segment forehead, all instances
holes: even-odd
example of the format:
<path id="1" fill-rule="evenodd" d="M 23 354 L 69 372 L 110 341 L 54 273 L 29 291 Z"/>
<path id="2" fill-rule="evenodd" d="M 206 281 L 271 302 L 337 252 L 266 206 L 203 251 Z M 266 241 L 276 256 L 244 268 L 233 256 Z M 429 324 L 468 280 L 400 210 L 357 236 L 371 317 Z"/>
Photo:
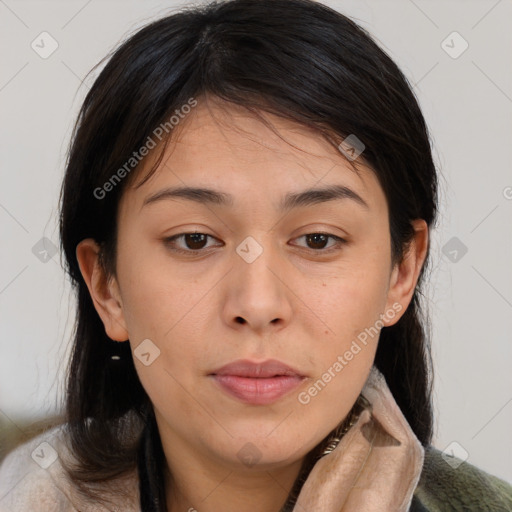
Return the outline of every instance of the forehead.
<path id="1" fill-rule="evenodd" d="M 138 186 L 155 161 L 159 148 L 145 158 L 137 172 L 136 177 L 125 192 L 122 202 L 138 206 L 138 212 L 147 197 L 165 186 L 203 186 L 228 191 L 234 196 L 250 193 L 254 197 L 259 194 L 274 199 L 286 192 L 296 192 L 308 187 L 318 187 L 341 184 L 368 198 L 368 203 L 385 200 L 381 188 L 373 171 L 365 165 L 363 160 L 349 162 L 341 152 L 324 138 L 318 131 L 287 119 L 266 113 L 260 113 L 262 118 L 242 107 L 205 98 L 173 129 L 161 162 L 153 175 L 143 185 Z"/>

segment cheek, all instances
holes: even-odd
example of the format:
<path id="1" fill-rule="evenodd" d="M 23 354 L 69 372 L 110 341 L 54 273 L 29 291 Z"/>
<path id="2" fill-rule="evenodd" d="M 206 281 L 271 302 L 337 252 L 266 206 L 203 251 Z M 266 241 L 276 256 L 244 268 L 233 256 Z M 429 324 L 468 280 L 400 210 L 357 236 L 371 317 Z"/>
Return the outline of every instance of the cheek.
<path id="1" fill-rule="evenodd" d="M 386 303 L 389 276 L 386 259 L 382 257 L 382 253 L 368 251 L 338 269 L 337 274 L 323 280 L 322 285 L 309 290 L 308 301 L 318 312 L 322 322 L 316 321 L 317 342 L 314 358 L 318 363 L 312 385 L 306 392 L 301 403 L 315 403 L 314 408 L 318 407 L 318 411 L 329 411 L 329 403 L 336 403 L 340 408 L 348 407 L 346 414 L 363 386 L 374 359 L 382 324 L 381 320 Z M 340 411 L 333 410 L 333 418 L 339 417 Z M 310 327 L 312 333 L 316 327 Z M 318 328 L 322 329 L 319 337 Z"/>
<path id="2" fill-rule="evenodd" d="M 299 413 L 305 422 L 311 423 L 311 418 L 322 418 L 321 424 L 316 425 L 320 432 L 325 432 L 334 428 L 349 412 L 364 385 L 374 360 L 380 332 L 379 318 L 385 303 L 385 295 L 382 291 L 382 284 L 377 286 L 377 279 L 361 282 L 371 277 L 367 274 L 359 275 L 355 273 L 345 279 L 339 278 L 322 288 L 320 300 L 325 314 L 325 323 L 321 324 L 323 336 L 317 338 L 314 357 L 316 370 L 307 387 L 298 395 Z"/>
<path id="3" fill-rule="evenodd" d="M 149 339 L 157 348 L 159 352 L 158 362 L 164 365 L 167 371 L 178 376 L 182 381 L 194 366 L 194 361 L 198 361 L 205 350 L 199 341 L 197 328 L 201 321 L 197 316 L 202 313 L 200 307 L 202 294 L 198 288 L 196 293 L 186 292 L 178 287 L 164 286 L 161 280 L 154 281 L 147 277 L 140 281 L 140 287 L 133 290 L 133 294 L 126 305 L 125 314 L 130 341 L 133 351 L 142 340 Z"/>
<path id="4" fill-rule="evenodd" d="M 119 243 L 122 248 L 118 262 L 119 281 L 123 283 L 122 291 L 123 299 L 123 312 L 130 336 L 133 340 L 149 338 L 165 343 L 165 338 L 172 336 L 173 331 L 180 329 L 183 324 L 181 320 L 199 303 L 204 292 L 204 287 L 197 286 L 193 278 L 191 282 L 185 280 L 165 258 L 163 251 L 156 247 L 146 250 L 142 249 L 143 244 L 123 244 Z"/>
<path id="5" fill-rule="evenodd" d="M 384 310 L 386 303 L 389 280 L 389 274 L 385 263 L 369 258 L 365 261 L 361 259 L 353 264 L 349 262 L 339 267 L 329 276 L 324 276 L 320 285 L 302 290 L 302 296 L 306 298 L 304 303 L 317 313 L 318 317 L 323 320 L 322 331 L 326 338 L 334 344 L 337 339 L 342 343 L 347 343 L 347 337 L 355 337 L 366 328 L 373 326 Z"/>

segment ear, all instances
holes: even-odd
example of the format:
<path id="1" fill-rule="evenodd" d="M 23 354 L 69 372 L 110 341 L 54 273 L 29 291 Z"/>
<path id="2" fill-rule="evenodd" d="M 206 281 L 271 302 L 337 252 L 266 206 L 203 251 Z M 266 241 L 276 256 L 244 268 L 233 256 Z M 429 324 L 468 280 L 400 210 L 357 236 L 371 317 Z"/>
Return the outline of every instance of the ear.
<path id="1" fill-rule="evenodd" d="M 409 246 L 401 262 L 394 267 L 391 274 L 386 307 L 385 311 L 394 310 L 398 313 L 388 320 L 385 314 L 383 320 L 384 326 L 390 326 L 395 324 L 405 312 L 412 298 L 420 272 L 423 266 L 428 251 L 429 237 L 429 230 L 426 221 L 422 219 L 417 219 L 411 222 L 414 230 L 414 234 Z M 397 304 L 401 304 L 401 309 L 397 310 Z"/>
<path id="2" fill-rule="evenodd" d="M 119 289 L 115 276 L 108 279 L 104 269 L 100 262 L 99 258 L 100 248 L 93 238 L 89 238 L 81 241 L 76 248 L 76 255 L 79 265 L 81 273 L 85 281 L 95 307 L 105 327 L 106 334 L 113 340 L 118 341 L 125 341 L 129 338 L 124 317 Z"/>

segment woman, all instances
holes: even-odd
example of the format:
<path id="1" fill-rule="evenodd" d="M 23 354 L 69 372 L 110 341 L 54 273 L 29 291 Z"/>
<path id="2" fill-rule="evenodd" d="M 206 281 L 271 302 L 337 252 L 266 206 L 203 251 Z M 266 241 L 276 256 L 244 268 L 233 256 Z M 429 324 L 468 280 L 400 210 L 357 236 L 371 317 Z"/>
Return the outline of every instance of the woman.
<path id="1" fill-rule="evenodd" d="M 11 453 L 0 470 L 2 510 L 283 511 L 512 510 L 512 489 L 507 483 L 455 458 L 447 461 L 432 445 L 431 377 L 429 347 L 419 299 L 437 207 L 437 180 L 424 119 L 408 83 L 398 68 L 358 25 L 324 5 L 306 0 L 236 0 L 189 9 L 145 26 L 114 52 L 85 99 L 73 134 L 61 198 L 61 238 L 68 271 L 77 291 L 77 323 L 68 379 L 66 422 Z"/>

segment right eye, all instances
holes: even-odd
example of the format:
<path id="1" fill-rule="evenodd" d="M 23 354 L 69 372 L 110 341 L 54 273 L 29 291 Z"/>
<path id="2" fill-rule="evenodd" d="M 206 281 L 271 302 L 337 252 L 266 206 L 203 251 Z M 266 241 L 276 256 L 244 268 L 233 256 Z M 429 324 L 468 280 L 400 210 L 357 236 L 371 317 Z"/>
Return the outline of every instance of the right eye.
<path id="1" fill-rule="evenodd" d="M 181 233 L 164 239 L 165 245 L 173 251 L 184 254 L 194 255 L 204 251 L 208 238 L 215 239 L 212 236 L 204 233 L 192 232 L 187 233 Z M 179 241 L 183 243 L 177 247 Z M 208 249 L 210 246 L 206 246 Z"/>

